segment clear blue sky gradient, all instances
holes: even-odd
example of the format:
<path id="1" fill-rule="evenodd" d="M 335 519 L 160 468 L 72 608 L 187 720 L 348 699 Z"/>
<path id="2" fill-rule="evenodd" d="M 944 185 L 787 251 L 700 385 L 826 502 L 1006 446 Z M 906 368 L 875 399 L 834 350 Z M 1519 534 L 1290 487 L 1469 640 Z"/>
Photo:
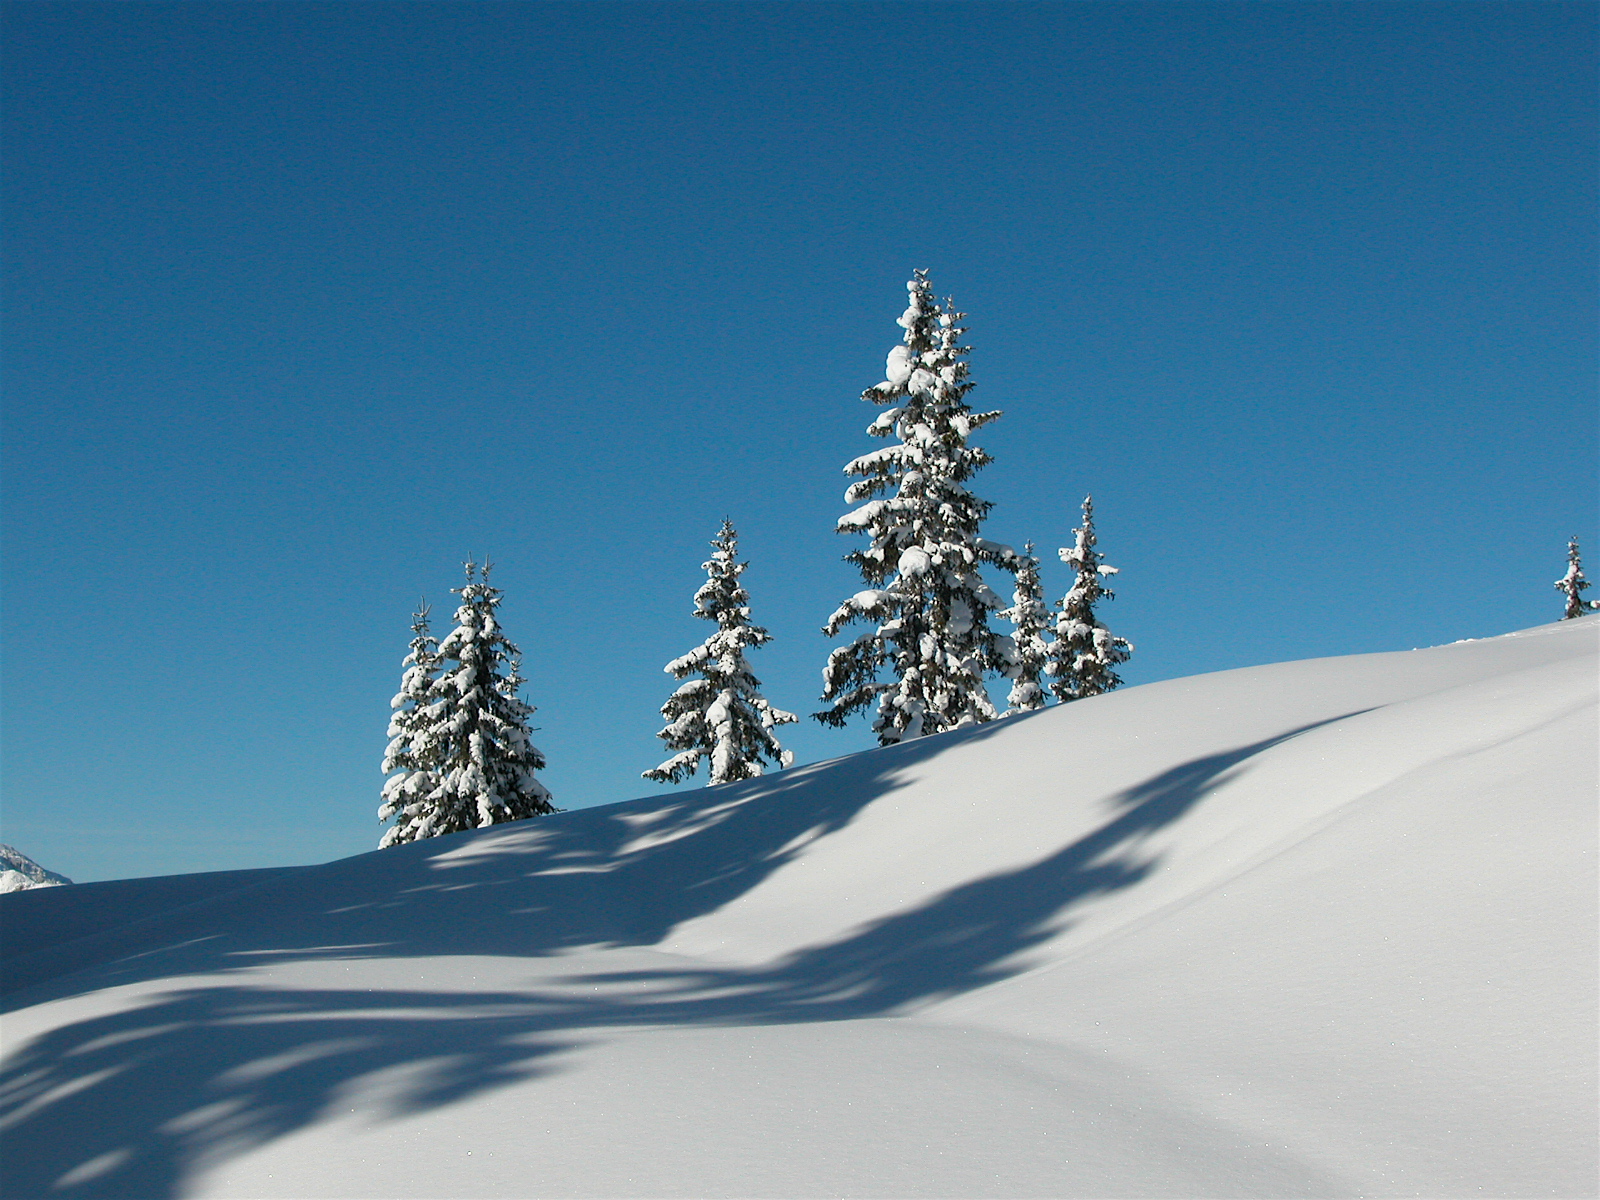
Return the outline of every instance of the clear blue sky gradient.
<path id="1" fill-rule="evenodd" d="M 5 8 L 4 840 L 77 880 L 316 861 L 374 848 L 384 726 L 419 593 L 446 628 L 464 557 L 492 553 L 558 803 L 576 808 L 651 792 L 666 663 L 705 636 L 689 610 L 709 541 L 726 514 L 742 532 L 756 617 L 777 639 L 752 659 L 775 703 L 806 714 L 817 708 L 825 617 L 860 584 L 841 560 L 842 464 L 875 446 L 859 392 L 879 380 L 913 266 L 970 314 L 975 406 L 1006 412 L 977 439 L 996 456 L 974 490 L 996 503 L 987 534 L 1043 547 L 1047 587 L 1059 596 L 1079 499 L 1094 492 L 1104 552 L 1123 572 L 1104 619 L 1136 644 L 1129 683 L 1291 658 L 1396 649 L 1498 634 L 1559 617 L 1565 538 L 1582 536 L 1596 568 L 1596 7 L 1535 3 L 628 4 L 14 3 Z M 786 737 L 803 763 L 872 745 L 865 718 L 841 733 L 807 722 Z"/>

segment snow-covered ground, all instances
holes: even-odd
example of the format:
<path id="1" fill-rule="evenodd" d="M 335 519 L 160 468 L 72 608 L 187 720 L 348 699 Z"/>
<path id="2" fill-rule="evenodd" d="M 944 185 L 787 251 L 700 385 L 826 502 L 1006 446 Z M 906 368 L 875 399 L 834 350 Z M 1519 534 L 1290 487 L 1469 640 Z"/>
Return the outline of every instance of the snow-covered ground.
<path id="1" fill-rule="evenodd" d="M 7 895 L 3 1194 L 8 1197 L 941 1196 L 1588 1196 L 1597 1193 L 1596 643 L 1600 620 L 1587 618 L 1484 641 L 1410 652 L 1281 664 L 1162 683 L 729 786 L 608 806 L 385 850 L 319 867 L 81 885 Z"/>

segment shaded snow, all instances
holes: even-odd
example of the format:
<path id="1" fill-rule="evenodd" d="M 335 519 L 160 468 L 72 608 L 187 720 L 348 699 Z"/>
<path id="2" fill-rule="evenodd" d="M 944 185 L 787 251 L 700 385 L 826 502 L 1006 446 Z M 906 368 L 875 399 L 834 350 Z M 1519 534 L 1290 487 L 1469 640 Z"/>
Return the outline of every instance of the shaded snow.
<path id="1" fill-rule="evenodd" d="M 1509 636 L 1420 651 L 1290 663 L 1154 684 L 738 784 L 570 813 L 380 851 L 320 867 L 243 874 L 186 890 L 169 880 L 93 884 L 6 897 L 6 1196 L 1319 1196 L 1594 1195 L 1596 1175 L 1596 622 L 1566 622 Z"/>

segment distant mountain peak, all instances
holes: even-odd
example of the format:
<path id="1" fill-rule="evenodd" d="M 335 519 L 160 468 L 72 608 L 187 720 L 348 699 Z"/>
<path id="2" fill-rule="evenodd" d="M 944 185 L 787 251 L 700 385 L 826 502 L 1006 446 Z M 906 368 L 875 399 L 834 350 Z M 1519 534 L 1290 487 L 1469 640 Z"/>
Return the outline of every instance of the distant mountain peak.
<path id="1" fill-rule="evenodd" d="M 60 886 L 73 883 L 69 878 L 43 868 L 33 860 L 9 845 L 0 844 L 0 894 L 35 888 Z"/>

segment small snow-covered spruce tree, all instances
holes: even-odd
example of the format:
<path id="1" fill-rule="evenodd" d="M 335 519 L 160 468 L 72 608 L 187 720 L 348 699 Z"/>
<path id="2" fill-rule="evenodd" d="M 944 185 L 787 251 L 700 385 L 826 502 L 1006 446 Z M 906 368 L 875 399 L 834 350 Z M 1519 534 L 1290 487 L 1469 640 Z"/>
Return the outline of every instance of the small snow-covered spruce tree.
<path id="1" fill-rule="evenodd" d="M 824 670 L 823 700 L 832 704 L 814 717 L 837 728 L 852 714 L 876 701 L 875 732 L 883 745 L 993 719 L 998 715 L 984 688 L 985 673 L 1014 671 L 1012 640 L 988 628 L 988 617 L 1003 605 L 981 576 L 982 564 L 1011 568 L 1013 551 L 978 535 L 992 505 L 969 492 L 966 482 L 992 458 L 967 441 L 972 432 L 1001 416 L 998 411 L 975 413 L 967 406 L 969 347 L 960 344 L 965 314 L 935 302 L 926 271 L 918 270 L 908 284 L 909 304 L 898 323 L 906 333 L 887 356 L 887 379 L 863 393 L 863 400 L 887 407 L 868 428 L 869 435 L 894 439 L 891 445 L 850 462 L 844 472 L 859 479 L 846 490 L 845 501 L 859 506 L 839 519 L 838 532 L 869 534 L 870 544 L 846 556 L 869 586 L 841 604 L 823 629 L 830 638 L 858 620 L 875 627 L 832 651 Z"/>
<path id="2" fill-rule="evenodd" d="M 1105 564 L 1095 548 L 1092 497 L 1085 497 L 1082 505 L 1083 525 L 1074 531 L 1077 538 L 1073 547 L 1059 549 L 1060 559 L 1076 571 L 1077 579 L 1058 605 L 1055 640 L 1050 647 L 1046 674 L 1051 677 L 1051 691 L 1063 702 L 1106 693 L 1123 683 L 1113 668 L 1129 660 L 1133 647 L 1127 640 L 1112 635 L 1097 619 L 1093 608 L 1098 601 L 1113 599 L 1115 593 L 1102 582 L 1118 570 Z"/>
<path id="3" fill-rule="evenodd" d="M 1566 595 L 1566 604 L 1563 619 L 1572 619 L 1600 609 L 1600 601 L 1585 601 L 1580 594 L 1591 586 L 1582 571 L 1578 539 L 1575 535 L 1569 541 L 1567 550 L 1568 568 L 1563 578 L 1555 582 L 1554 587 Z"/>
<path id="4" fill-rule="evenodd" d="M 1040 561 L 1033 553 L 1033 542 L 1028 542 L 1015 560 L 1015 587 L 1012 606 L 999 613 L 1013 624 L 1012 640 L 1015 650 L 1015 672 L 1008 700 L 1008 714 L 1038 710 L 1046 706 L 1047 696 L 1039 681 L 1049 661 L 1050 645 L 1045 636 L 1053 624 L 1050 609 L 1044 600 L 1039 574 Z"/>
<path id="5" fill-rule="evenodd" d="M 378 815 L 380 822 L 394 818 L 396 823 L 383 833 L 380 848 L 414 839 L 417 821 L 425 811 L 438 782 L 431 755 L 435 744 L 427 732 L 439 667 L 438 642 L 431 635 L 429 621 L 430 610 L 424 598 L 413 618 L 410 651 L 403 661 L 402 689 L 391 699 L 391 716 L 387 732 L 390 740 L 380 769 L 389 777 L 384 783 Z"/>
<path id="6" fill-rule="evenodd" d="M 452 590 L 463 600 L 455 615 L 456 626 L 436 648 L 439 671 L 409 744 L 415 760 L 434 774 L 432 790 L 408 805 L 384 839 L 386 846 L 560 811 L 535 773 L 546 765 L 543 754 L 531 744 L 528 721 L 535 709 L 520 698 L 520 653 L 501 631 L 496 614 L 503 594 L 489 583 L 491 566 L 466 563 L 466 585 Z"/>
<path id="7" fill-rule="evenodd" d="M 658 735 L 676 754 L 655 768 L 642 773 L 646 779 L 675 783 L 695 773 L 702 758 L 709 760 L 709 783 L 713 785 L 761 776 L 765 759 L 782 768 L 792 764 L 793 754 L 782 748 L 772 731 L 775 726 L 796 721 L 796 715 L 776 708 L 759 693 L 760 683 L 745 661 L 745 651 L 771 641 L 768 630 L 750 623 L 750 599 L 739 578 L 748 565 L 737 560 L 737 533 L 731 522 L 725 519 L 718 536 L 711 543 L 714 553 L 702 566 L 709 576 L 694 596 L 694 616 L 717 623 L 717 630 L 698 647 L 663 668 L 677 679 L 698 675 L 679 686 L 660 711 L 669 723 Z"/>

